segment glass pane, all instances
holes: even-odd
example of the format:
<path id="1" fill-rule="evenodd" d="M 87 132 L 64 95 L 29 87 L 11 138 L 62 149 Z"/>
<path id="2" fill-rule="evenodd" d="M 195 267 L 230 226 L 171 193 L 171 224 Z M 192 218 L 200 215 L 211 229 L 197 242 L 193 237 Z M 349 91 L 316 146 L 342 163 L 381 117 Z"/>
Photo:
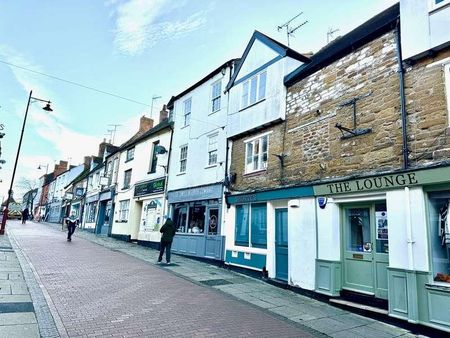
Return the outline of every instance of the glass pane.
<path id="1" fill-rule="evenodd" d="M 375 206 L 375 213 L 376 235 L 376 253 L 389 253 L 388 238 L 388 227 L 387 212 L 386 203 L 384 202 L 382 203 L 377 203 Z"/>
<path id="2" fill-rule="evenodd" d="M 206 210 L 205 206 L 197 205 L 195 205 L 189 208 L 189 222 L 188 231 L 186 232 L 193 233 L 203 233 L 204 231 L 205 217 L 205 210 Z"/>
<path id="3" fill-rule="evenodd" d="M 258 96 L 258 100 L 262 100 L 265 96 L 266 82 L 266 72 L 264 72 L 259 75 L 259 87 Z"/>
<path id="4" fill-rule="evenodd" d="M 241 107 L 244 108 L 248 106 L 248 90 L 249 82 L 247 81 L 243 83 L 242 90 L 242 98 Z"/>
<path id="5" fill-rule="evenodd" d="M 434 281 L 441 282 L 450 283 L 450 223 L 449 204 L 449 200 L 442 198 L 436 199 L 430 199 L 429 208 L 430 237 L 432 262 L 433 276 Z"/>
<path id="6" fill-rule="evenodd" d="M 276 243 L 279 245 L 288 245 L 288 232 L 287 221 L 288 223 L 287 216 L 287 211 L 276 211 L 277 222 L 276 233 Z"/>
<path id="7" fill-rule="evenodd" d="M 218 222 L 219 218 L 218 219 L 219 214 L 219 210 L 217 209 L 209 209 L 208 231 L 208 234 L 211 235 L 217 235 L 218 233 L 219 226 Z"/>
<path id="8" fill-rule="evenodd" d="M 347 225 L 348 229 L 347 242 L 347 249 L 351 251 L 370 252 L 372 251 L 370 231 L 370 225 L 369 208 L 353 208 L 351 209 L 347 209 Z"/>
<path id="9" fill-rule="evenodd" d="M 247 143 L 247 164 L 250 164 L 252 162 L 253 156 L 253 144 L 251 143 Z"/>
<path id="10" fill-rule="evenodd" d="M 235 238 L 235 245 L 243 245 L 248 246 L 249 242 L 249 225 L 248 227 L 249 219 L 249 209 L 248 205 L 236 205 L 236 215 Z"/>
<path id="11" fill-rule="evenodd" d="M 267 244 L 267 229 L 266 204 L 265 203 L 261 204 L 251 204 L 251 240 L 252 246 L 265 248 Z"/>
<path id="12" fill-rule="evenodd" d="M 173 220 L 176 226 L 177 230 L 177 232 L 185 232 L 186 230 L 187 211 L 186 207 L 179 207 L 174 209 Z"/>
<path id="13" fill-rule="evenodd" d="M 250 103 L 248 104 L 252 104 L 256 102 L 257 82 L 257 78 L 256 76 L 251 79 L 250 97 Z"/>

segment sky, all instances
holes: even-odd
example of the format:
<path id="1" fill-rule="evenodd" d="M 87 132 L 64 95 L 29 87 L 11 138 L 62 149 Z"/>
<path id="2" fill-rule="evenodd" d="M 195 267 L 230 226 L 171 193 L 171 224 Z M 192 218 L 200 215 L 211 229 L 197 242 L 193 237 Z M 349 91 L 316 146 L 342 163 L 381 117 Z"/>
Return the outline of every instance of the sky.
<path id="1" fill-rule="evenodd" d="M 339 29 L 333 36 L 343 35 L 397 1 L 387 0 L 167 0 L 0 0 L 0 121 L 5 135 L 1 140 L 1 159 L 7 162 L 0 165 L 0 201 L 6 199 L 10 184 L 29 93 L 35 98 L 51 101 L 53 112 L 49 113 L 41 109 L 45 103 L 32 100 L 28 114 L 14 183 L 24 179 L 35 180 L 45 173 L 45 167 L 51 172 L 60 159 L 74 165 L 81 164 L 84 156 L 97 155 L 99 142 L 111 139 L 111 125 L 118 125 L 114 143 L 118 146 L 137 132 L 139 118 L 143 115 L 157 119 L 163 104 L 228 60 L 241 56 L 254 30 L 258 30 L 287 45 L 286 32 L 276 28 L 302 12 L 290 25 L 296 27 L 307 21 L 290 39 L 290 47 L 301 53 L 316 52 L 327 43 L 327 31 Z M 15 198 L 20 200 L 22 191 L 15 187 Z"/>

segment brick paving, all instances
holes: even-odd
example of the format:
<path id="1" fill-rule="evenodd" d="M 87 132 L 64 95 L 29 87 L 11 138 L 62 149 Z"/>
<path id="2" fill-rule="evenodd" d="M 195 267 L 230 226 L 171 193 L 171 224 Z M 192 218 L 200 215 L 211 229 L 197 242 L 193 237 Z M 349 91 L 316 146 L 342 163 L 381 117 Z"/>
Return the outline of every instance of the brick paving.
<path id="1" fill-rule="evenodd" d="M 138 258 L 98 245 L 77 236 L 70 243 L 65 241 L 65 234 L 58 229 L 31 222 L 24 227 L 17 222 L 9 222 L 9 229 L 36 273 L 44 295 L 48 295 L 49 305 L 61 336 L 76 337 L 310 337 L 325 336 L 321 333 L 293 321 L 289 321 L 273 312 L 266 311 L 253 304 L 239 300 L 213 288 L 196 283 L 166 270 L 173 267 L 162 268 Z M 118 243 L 126 250 L 133 251 L 129 243 Z M 191 272 L 195 274 L 195 267 Z"/>

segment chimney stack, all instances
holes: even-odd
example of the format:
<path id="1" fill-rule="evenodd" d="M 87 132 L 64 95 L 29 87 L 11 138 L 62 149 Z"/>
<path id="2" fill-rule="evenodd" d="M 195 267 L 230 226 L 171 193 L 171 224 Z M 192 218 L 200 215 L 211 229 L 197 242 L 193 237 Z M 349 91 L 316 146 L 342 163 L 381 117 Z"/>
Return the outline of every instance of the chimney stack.
<path id="1" fill-rule="evenodd" d="M 162 110 L 160 111 L 159 118 L 159 123 L 160 123 L 167 119 L 168 117 L 169 112 L 168 112 L 166 104 L 164 104 Z"/>
<path id="2" fill-rule="evenodd" d="M 143 132 L 144 133 L 153 128 L 153 119 L 142 116 L 140 119 L 139 132 Z"/>

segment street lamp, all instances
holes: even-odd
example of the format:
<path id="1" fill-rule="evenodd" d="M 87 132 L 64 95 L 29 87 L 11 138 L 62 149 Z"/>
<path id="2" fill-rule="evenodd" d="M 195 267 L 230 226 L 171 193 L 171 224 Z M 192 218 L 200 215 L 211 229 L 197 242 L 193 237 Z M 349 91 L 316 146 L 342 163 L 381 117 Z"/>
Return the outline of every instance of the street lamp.
<path id="1" fill-rule="evenodd" d="M 10 201 L 12 197 L 12 189 L 17 166 L 21 147 L 24 131 L 26 123 L 27 116 L 31 100 L 43 102 L 46 102 L 46 106 L 41 109 L 48 111 L 53 111 L 50 106 L 50 101 L 32 97 L 32 90 L 30 92 L 27 105 L 22 127 L 21 134 L 17 151 L 16 156 L 13 172 L 8 193 L 8 197 L 6 201 L 5 209 L 3 211 L 3 215 L 0 230 L 0 235 L 4 235 L 6 222 L 8 215 L 8 209 Z"/>
<path id="2" fill-rule="evenodd" d="M 44 165 L 43 164 L 39 164 L 37 168 L 38 170 L 42 170 Z M 45 166 L 46 169 L 45 174 L 49 173 L 48 172 L 48 162 Z"/>

